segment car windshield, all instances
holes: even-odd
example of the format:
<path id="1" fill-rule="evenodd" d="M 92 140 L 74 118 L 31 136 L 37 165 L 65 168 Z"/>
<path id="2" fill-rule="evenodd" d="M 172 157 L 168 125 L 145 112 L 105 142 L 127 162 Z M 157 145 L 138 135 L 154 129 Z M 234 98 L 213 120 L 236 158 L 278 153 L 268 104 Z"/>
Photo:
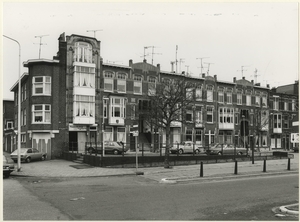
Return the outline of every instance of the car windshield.
<path id="1" fill-rule="evenodd" d="M 21 154 L 26 153 L 26 151 L 29 149 L 27 148 L 21 148 L 20 151 Z M 17 154 L 18 152 L 18 150 L 16 150 L 11 154 Z"/>

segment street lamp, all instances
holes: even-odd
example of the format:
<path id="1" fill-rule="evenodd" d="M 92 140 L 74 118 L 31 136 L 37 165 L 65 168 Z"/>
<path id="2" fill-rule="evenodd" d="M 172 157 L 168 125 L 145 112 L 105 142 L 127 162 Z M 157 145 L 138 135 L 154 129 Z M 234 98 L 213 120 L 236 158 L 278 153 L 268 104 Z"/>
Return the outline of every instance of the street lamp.
<path id="1" fill-rule="evenodd" d="M 242 115 L 243 123 L 243 128 L 244 142 L 244 148 L 246 148 L 245 141 L 245 117 L 246 116 Z M 248 151 L 248 150 L 247 149 L 247 151 Z"/>
<path id="2" fill-rule="evenodd" d="M 104 126 L 105 122 L 104 113 L 105 109 L 105 105 L 106 105 L 108 104 L 104 102 L 105 101 L 106 101 L 110 98 L 104 97 L 103 97 L 103 112 L 102 127 L 102 154 L 103 158 L 105 155 L 105 149 L 104 136 L 105 130 Z M 106 110 L 106 115 L 108 115 L 107 108 Z"/>
<path id="3" fill-rule="evenodd" d="M 19 70 L 18 87 L 18 135 L 17 152 L 18 156 L 17 163 L 18 163 L 17 170 L 19 173 L 21 170 L 21 160 L 20 156 L 21 142 L 21 73 L 21 48 L 20 43 L 16 40 L 7 36 L 3 35 L 4 37 L 9 39 L 17 43 L 19 47 Z"/>

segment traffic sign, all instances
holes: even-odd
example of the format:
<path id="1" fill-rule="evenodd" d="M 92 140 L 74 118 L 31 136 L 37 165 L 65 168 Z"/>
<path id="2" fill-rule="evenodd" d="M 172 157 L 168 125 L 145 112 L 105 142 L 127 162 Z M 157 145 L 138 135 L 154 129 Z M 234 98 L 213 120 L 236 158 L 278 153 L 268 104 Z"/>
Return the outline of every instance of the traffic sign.
<path id="1" fill-rule="evenodd" d="M 291 133 L 291 142 L 294 143 L 299 143 L 299 133 Z"/>

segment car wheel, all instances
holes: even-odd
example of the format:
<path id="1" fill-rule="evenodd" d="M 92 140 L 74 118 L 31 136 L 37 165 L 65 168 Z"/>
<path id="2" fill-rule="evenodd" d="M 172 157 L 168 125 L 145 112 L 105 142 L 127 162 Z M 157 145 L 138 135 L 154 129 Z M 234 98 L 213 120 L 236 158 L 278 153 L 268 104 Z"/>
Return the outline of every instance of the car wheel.
<path id="1" fill-rule="evenodd" d="M 92 154 L 94 150 L 91 146 L 89 149 L 88 147 L 88 153 Z"/>
<path id="2" fill-rule="evenodd" d="M 242 152 L 238 152 L 238 155 L 242 155 Z"/>
<path id="3" fill-rule="evenodd" d="M 29 157 L 25 159 L 26 164 L 27 163 L 30 163 L 31 162 L 31 158 Z"/>
<path id="4" fill-rule="evenodd" d="M 181 154 L 183 154 L 183 150 L 181 149 L 179 149 L 178 153 Z"/>
<path id="5" fill-rule="evenodd" d="M 222 152 L 218 152 L 218 155 L 222 155 Z"/>
<path id="6" fill-rule="evenodd" d="M 43 161 L 47 158 L 46 157 L 44 154 L 41 158 L 42 162 Z"/>
<path id="7" fill-rule="evenodd" d="M 114 150 L 113 153 L 114 155 L 118 155 L 119 153 L 119 151 L 118 150 Z"/>
<path id="8" fill-rule="evenodd" d="M 200 150 L 196 149 L 195 152 L 195 154 L 199 154 L 200 152 Z"/>

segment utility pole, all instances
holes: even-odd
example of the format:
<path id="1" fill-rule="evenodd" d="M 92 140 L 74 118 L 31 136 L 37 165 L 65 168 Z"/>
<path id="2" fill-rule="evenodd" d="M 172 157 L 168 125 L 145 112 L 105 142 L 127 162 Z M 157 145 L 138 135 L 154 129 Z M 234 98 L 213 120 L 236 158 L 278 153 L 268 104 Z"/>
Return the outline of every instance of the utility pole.
<path id="1" fill-rule="evenodd" d="M 200 59 L 201 63 L 201 68 L 200 66 L 201 70 L 200 76 L 201 78 L 203 68 L 202 61 L 203 59 L 208 58 L 210 57 L 200 57 L 202 58 L 197 58 L 195 59 Z"/>
<path id="2" fill-rule="evenodd" d="M 40 38 L 39 49 L 39 58 L 40 60 L 41 50 L 41 45 L 45 45 L 47 44 L 42 44 L 42 38 L 45 36 L 50 36 L 48 35 L 42 35 L 38 36 L 35 36 L 35 38 Z"/>
<path id="3" fill-rule="evenodd" d="M 96 32 L 99 31 L 104 31 L 102 29 L 100 30 L 87 30 L 87 32 L 94 32 L 94 38 L 96 38 Z"/>
<path id="4" fill-rule="evenodd" d="M 206 63 L 204 64 L 208 64 L 207 75 L 209 75 L 209 72 L 210 64 L 215 64 L 213 63 Z"/>

